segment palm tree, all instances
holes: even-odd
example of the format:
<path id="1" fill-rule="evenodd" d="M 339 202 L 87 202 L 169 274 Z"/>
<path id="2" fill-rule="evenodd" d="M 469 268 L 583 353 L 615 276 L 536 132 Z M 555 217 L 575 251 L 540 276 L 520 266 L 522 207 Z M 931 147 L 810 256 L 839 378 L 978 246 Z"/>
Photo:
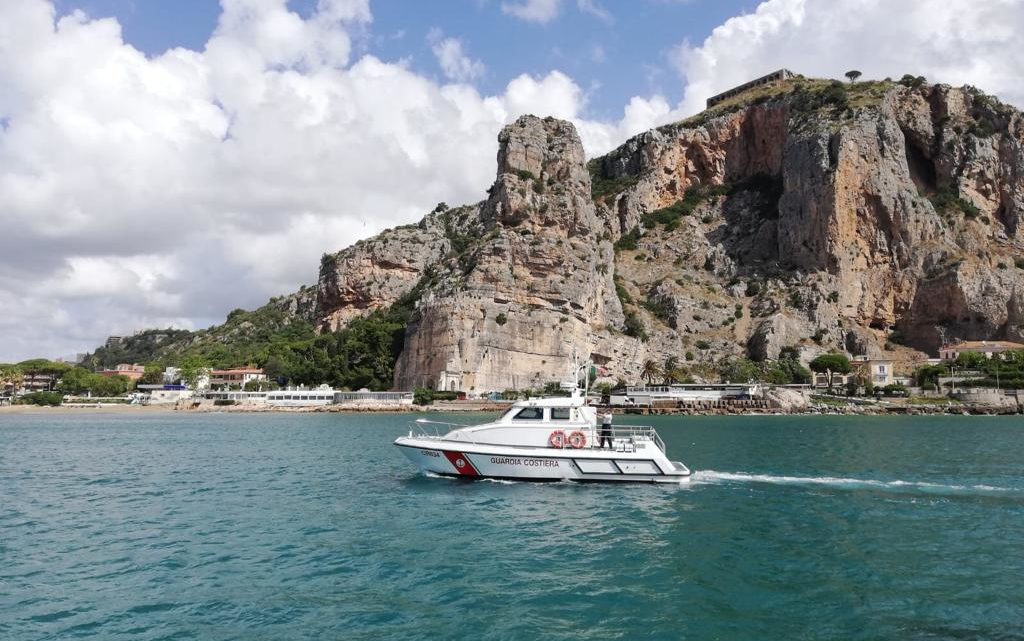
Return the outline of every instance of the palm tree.
<path id="1" fill-rule="evenodd" d="M 12 365 L 10 366 L 0 366 L 0 391 L 9 386 L 12 388 L 12 396 L 17 396 L 17 392 L 23 383 L 24 375 L 19 367 Z"/>
<path id="2" fill-rule="evenodd" d="M 678 357 L 674 356 L 670 356 L 666 358 L 663 368 L 663 372 L 665 384 L 669 385 L 682 382 L 688 375 L 688 370 L 684 367 L 680 366 Z"/>
<path id="3" fill-rule="evenodd" d="M 651 359 L 649 359 L 644 362 L 640 375 L 641 378 L 646 378 L 649 385 L 653 385 L 654 380 L 662 374 L 661 369 L 657 362 Z"/>

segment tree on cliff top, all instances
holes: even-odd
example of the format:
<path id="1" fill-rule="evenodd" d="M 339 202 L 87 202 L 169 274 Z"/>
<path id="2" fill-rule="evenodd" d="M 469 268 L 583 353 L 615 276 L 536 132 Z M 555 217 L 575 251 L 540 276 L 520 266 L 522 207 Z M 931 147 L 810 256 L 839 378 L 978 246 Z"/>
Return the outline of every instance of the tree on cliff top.
<path id="1" fill-rule="evenodd" d="M 858 70 L 851 70 L 846 72 L 845 76 L 849 79 L 851 83 L 855 83 L 858 78 L 862 76 L 862 72 Z"/>
<path id="2" fill-rule="evenodd" d="M 828 378 L 828 387 L 831 388 L 832 384 L 833 375 L 838 374 L 848 374 L 851 370 L 851 364 L 849 360 L 845 355 L 837 353 L 829 353 L 827 354 L 821 354 L 811 361 L 809 365 L 811 370 L 817 373 L 826 373 Z"/>

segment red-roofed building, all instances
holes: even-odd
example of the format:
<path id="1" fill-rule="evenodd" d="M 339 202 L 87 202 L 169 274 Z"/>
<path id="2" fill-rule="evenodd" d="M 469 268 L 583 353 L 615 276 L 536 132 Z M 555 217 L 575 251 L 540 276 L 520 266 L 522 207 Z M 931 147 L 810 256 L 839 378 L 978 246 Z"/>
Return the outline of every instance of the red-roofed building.
<path id="1" fill-rule="evenodd" d="M 998 355 L 1002 360 L 1004 352 L 1024 351 L 1024 344 L 1006 341 L 997 340 L 995 341 L 966 341 L 951 345 L 943 346 L 940 350 L 940 357 L 944 360 L 954 360 L 958 358 L 961 353 L 971 352 L 981 354 L 990 359 Z"/>
<path id="2" fill-rule="evenodd" d="M 243 387 L 250 382 L 267 382 L 267 376 L 262 369 L 250 368 L 234 368 L 236 369 L 216 370 L 210 371 L 210 387 L 217 387 L 236 386 Z"/>
<path id="3" fill-rule="evenodd" d="M 139 380 L 145 374 L 145 367 L 137 364 L 119 364 L 111 369 L 103 369 L 100 374 L 107 377 L 120 376 L 124 376 L 133 381 Z"/>

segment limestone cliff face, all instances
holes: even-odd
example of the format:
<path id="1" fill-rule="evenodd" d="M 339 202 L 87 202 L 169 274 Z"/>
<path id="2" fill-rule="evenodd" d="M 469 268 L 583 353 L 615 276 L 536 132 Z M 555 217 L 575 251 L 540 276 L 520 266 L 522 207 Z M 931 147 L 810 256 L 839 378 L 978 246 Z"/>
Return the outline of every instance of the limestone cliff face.
<path id="1" fill-rule="evenodd" d="M 727 353 L 744 344 L 756 357 L 775 357 L 782 346 L 815 343 L 811 348 L 844 347 L 880 352 L 889 338 L 932 353 L 943 338 L 1021 338 L 1022 271 L 1014 266 L 1023 244 L 1018 222 L 1024 208 L 1022 115 L 973 90 L 876 83 L 853 96 L 849 110 L 819 105 L 809 109 L 798 90 L 688 127 L 685 123 L 642 134 L 600 161 L 596 168 L 602 176 L 630 186 L 598 200 L 613 235 L 643 229 L 637 252 L 643 256 L 639 267 L 621 253 L 617 265 L 642 297 L 680 279 L 673 309 L 704 305 L 705 312 L 672 316 L 670 326 L 686 326 Z M 673 233 L 643 228 L 643 215 L 681 199 L 687 186 L 734 184 L 731 195 L 711 201 Z M 762 207 L 765 190 L 743 190 L 744 182 L 759 174 L 777 180 L 776 206 Z M 715 330 L 707 325 L 725 321 L 714 309 L 730 311 L 735 304 L 744 318 Z M 722 297 L 714 288 L 723 281 L 743 284 Z"/>
<path id="2" fill-rule="evenodd" d="M 479 207 L 483 236 L 460 261 L 463 269 L 445 269 L 448 276 L 428 289 L 420 305 L 420 319 L 409 328 L 405 349 L 397 363 L 396 386 L 404 388 L 432 384 L 448 389 L 489 390 L 536 386 L 565 376 L 574 353 L 578 358 L 614 358 L 621 346 L 611 339 L 608 326 L 621 323 L 622 315 L 611 279 L 615 253 L 592 203 L 590 178 L 579 138 L 570 123 L 524 116 L 504 129 L 499 136 L 498 175 L 487 200 Z"/>
<path id="3" fill-rule="evenodd" d="M 417 284 L 427 267 L 438 262 L 450 248 L 450 242 L 439 216 L 431 214 L 419 224 L 392 229 L 335 254 L 323 256 L 319 273 L 315 310 L 315 323 L 320 331 L 336 331 L 355 318 L 366 316 L 376 310 L 388 307 Z"/>
<path id="4" fill-rule="evenodd" d="M 641 134 L 606 156 L 587 163 L 578 136 L 569 122 L 524 116 L 500 132 L 497 177 L 485 202 L 456 209 L 438 208 L 418 225 L 392 230 L 324 259 L 316 292 L 314 318 L 321 331 L 337 330 L 354 318 L 388 306 L 417 286 L 422 295 L 396 368 L 397 388 L 425 385 L 472 391 L 533 387 L 564 377 L 573 354 L 609 366 L 611 379 L 637 380 L 644 360 L 674 357 L 699 378 L 712 378 L 716 363 L 729 356 L 776 358 L 783 347 L 793 347 L 806 357 L 834 348 L 911 360 L 951 339 L 1024 338 L 1024 236 L 1020 226 L 1024 203 L 1024 117 L 971 88 L 867 82 L 845 89 L 820 81 L 797 80 L 722 106 L 691 119 Z"/>

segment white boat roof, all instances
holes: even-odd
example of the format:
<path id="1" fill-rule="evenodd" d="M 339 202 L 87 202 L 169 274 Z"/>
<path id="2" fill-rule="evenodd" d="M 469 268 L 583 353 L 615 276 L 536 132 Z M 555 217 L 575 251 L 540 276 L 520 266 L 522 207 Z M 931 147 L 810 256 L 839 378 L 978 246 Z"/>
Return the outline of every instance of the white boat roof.
<path id="1" fill-rule="evenodd" d="M 574 396 L 570 397 L 556 397 L 534 398 L 518 401 L 512 407 L 580 407 L 585 406 L 587 398 L 580 396 Z"/>

